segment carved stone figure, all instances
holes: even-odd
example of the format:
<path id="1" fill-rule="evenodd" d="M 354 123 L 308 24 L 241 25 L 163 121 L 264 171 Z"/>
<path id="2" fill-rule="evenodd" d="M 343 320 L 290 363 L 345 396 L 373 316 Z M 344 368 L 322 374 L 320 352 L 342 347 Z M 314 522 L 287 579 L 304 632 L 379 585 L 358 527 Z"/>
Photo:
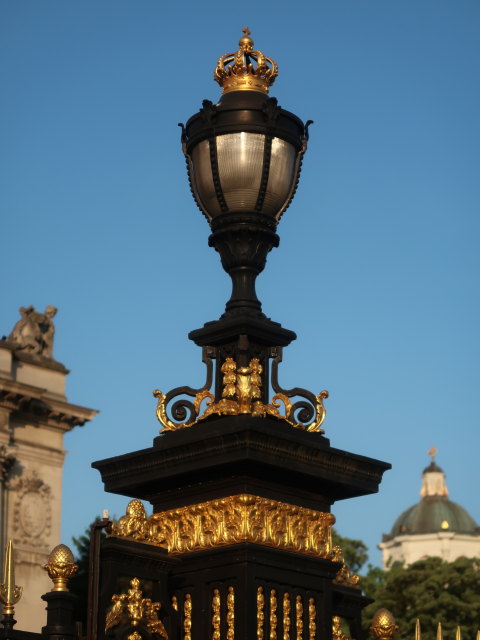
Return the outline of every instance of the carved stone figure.
<path id="1" fill-rule="evenodd" d="M 46 307 L 44 313 L 37 312 L 32 305 L 25 307 L 20 307 L 19 311 L 22 318 L 15 325 L 8 339 L 17 349 L 33 355 L 37 355 L 53 359 L 53 345 L 55 329 L 52 318 L 57 314 L 57 308 L 50 305 Z"/>

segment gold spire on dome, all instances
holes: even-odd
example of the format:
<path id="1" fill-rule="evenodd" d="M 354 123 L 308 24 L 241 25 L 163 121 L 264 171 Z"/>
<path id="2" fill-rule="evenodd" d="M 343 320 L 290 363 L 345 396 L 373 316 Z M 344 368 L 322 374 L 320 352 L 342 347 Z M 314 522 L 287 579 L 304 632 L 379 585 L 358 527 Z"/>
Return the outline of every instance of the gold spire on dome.
<path id="1" fill-rule="evenodd" d="M 443 496 L 444 498 L 448 498 L 448 489 L 445 480 L 445 473 L 435 464 L 435 457 L 438 452 L 436 447 L 432 446 L 427 452 L 431 459 L 431 465 L 425 469 L 422 475 L 422 485 L 420 493 L 421 499 L 430 496 Z"/>
<path id="2" fill-rule="evenodd" d="M 244 34 L 239 41 L 239 49 L 234 53 L 227 53 L 220 57 L 214 72 L 214 79 L 223 89 L 224 94 L 232 91 L 245 90 L 256 91 L 267 93 L 278 74 L 278 66 L 275 61 L 267 57 L 260 51 L 253 49 L 254 42 L 250 37 L 250 30 L 246 27 L 242 30 Z"/>

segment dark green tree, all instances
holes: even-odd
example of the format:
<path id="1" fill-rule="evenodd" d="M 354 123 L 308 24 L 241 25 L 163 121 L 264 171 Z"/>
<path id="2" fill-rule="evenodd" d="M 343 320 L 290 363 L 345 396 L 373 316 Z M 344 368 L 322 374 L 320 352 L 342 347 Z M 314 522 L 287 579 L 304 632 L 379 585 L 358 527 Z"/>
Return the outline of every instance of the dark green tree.
<path id="1" fill-rule="evenodd" d="M 76 617 L 78 621 L 82 622 L 84 632 L 86 627 L 88 592 L 88 578 L 89 560 L 90 538 L 90 526 L 79 537 L 72 537 L 72 541 L 75 548 L 74 554 L 76 563 L 78 566 L 78 570 L 76 574 L 69 582 L 69 588 L 71 592 L 77 596 Z"/>
<path id="2" fill-rule="evenodd" d="M 474 640 L 480 625 L 480 559 L 459 558 L 450 564 L 437 557 L 430 557 L 416 562 L 407 567 L 395 566 L 389 571 L 384 571 L 376 567 L 370 567 L 362 583 L 362 587 L 367 596 L 374 598 L 374 602 L 364 610 L 364 624 L 366 630 L 370 625 L 375 611 L 383 606 L 393 613 L 399 628 L 396 639 L 413 640 L 416 618 L 420 620 L 422 632 L 422 640 L 435 640 L 438 622 L 441 622 L 445 637 L 454 640 L 456 627 L 460 625 L 463 639 Z"/>
<path id="3" fill-rule="evenodd" d="M 84 631 L 86 629 L 86 625 L 88 601 L 88 582 L 91 526 L 101 520 L 98 515 L 92 524 L 78 537 L 72 537 L 73 545 L 75 549 L 74 555 L 76 564 L 78 565 L 78 570 L 76 575 L 69 581 L 69 590 L 78 597 L 76 608 L 76 619 L 82 623 Z M 102 531 L 102 537 L 106 534 Z"/>

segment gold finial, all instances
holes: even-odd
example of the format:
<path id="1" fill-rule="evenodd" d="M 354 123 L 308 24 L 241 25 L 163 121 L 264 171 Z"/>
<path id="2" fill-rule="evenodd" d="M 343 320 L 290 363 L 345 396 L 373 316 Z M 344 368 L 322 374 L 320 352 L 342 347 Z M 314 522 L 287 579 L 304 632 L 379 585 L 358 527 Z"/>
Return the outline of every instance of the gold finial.
<path id="1" fill-rule="evenodd" d="M 6 546 L 4 560 L 3 582 L 0 586 L 0 601 L 4 604 L 3 615 L 14 615 L 14 605 L 17 604 L 22 596 L 23 588 L 15 585 L 14 562 L 13 547 L 12 540 L 9 540 Z"/>
<path id="2" fill-rule="evenodd" d="M 55 547 L 50 554 L 47 563 L 44 567 L 55 586 L 50 591 L 69 591 L 68 586 L 68 580 L 76 574 L 78 567 L 74 562 L 74 557 L 72 552 L 68 546 L 61 544 Z"/>
<path id="3" fill-rule="evenodd" d="M 434 463 L 435 461 L 435 457 L 438 452 L 438 449 L 434 446 L 433 446 L 427 451 L 428 455 L 431 457 L 431 462 Z"/>
<path id="4" fill-rule="evenodd" d="M 387 608 L 382 608 L 377 610 L 377 611 L 374 615 L 370 629 L 379 640 L 390 640 L 394 637 L 398 627 L 395 623 L 395 619 L 392 613 Z"/>
<path id="5" fill-rule="evenodd" d="M 332 621 L 332 636 L 333 640 L 350 640 L 348 636 L 342 632 L 341 618 L 338 616 L 333 616 Z"/>
<path id="6" fill-rule="evenodd" d="M 274 60 L 265 56 L 261 51 L 253 49 L 254 43 L 250 36 L 251 32 L 248 27 L 244 27 L 242 31 L 244 35 L 239 39 L 239 49 L 235 52 L 229 53 L 220 57 L 214 72 L 214 78 L 223 89 L 224 94 L 231 91 L 246 90 L 268 93 L 269 88 L 278 74 L 278 66 Z"/>
<path id="7" fill-rule="evenodd" d="M 158 616 L 158 612 L 161 607 L 160 602 L 154 602 L 149 598 L 142 598 L 143 593 L 141 587 L 141 583 L 139 579 L 135 577 L 130 580 L 130 587 L 126 594 L 114 594 L 111 599 L 112 605 L 106 615 L 105 628 L 105 633 L 122 622 L 128 621 L 129 626 L 135 628 L 143 621 L 146 625 L 150 633 L 153 637 L 162 638 L 165 640 L 169 640 L 167 631 Z M 142 636 L 135 631 L 129 635 L 127 640 L 141 640 Z"/>

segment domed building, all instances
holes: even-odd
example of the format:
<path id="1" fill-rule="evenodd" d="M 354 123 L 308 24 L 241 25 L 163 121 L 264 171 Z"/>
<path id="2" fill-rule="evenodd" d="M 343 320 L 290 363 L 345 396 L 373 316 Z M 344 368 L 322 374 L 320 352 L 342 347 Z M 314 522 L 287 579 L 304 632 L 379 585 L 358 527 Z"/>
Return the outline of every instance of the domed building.
<path id="1" fill-rule="evenodd" d="M 384 534 L 379 547 L 382 551 L 382 561 L 385 569 L 396 563 L 410 564 L 422 558 L 436 556 L 450 562 L 462 556 L 469 557 L 480 557 L 480 527 L 463 507 L 449 500 L 444 471 L 435 462 L 436 449 L 432 447 L 429 451 L 431 462 L 424 470 L 422 475 L 421 500 L 403 512 L 396 520 L 389 534 Z"/>

